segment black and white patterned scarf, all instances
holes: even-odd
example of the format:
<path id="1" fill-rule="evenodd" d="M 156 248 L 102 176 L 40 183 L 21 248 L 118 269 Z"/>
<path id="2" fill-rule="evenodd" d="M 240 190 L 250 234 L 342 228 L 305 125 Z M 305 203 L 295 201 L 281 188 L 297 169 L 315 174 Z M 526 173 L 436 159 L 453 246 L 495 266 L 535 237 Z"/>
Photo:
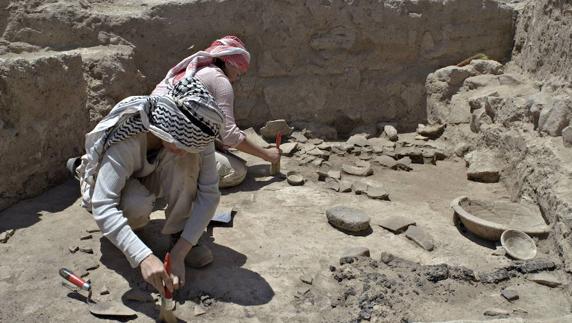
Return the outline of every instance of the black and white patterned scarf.
<path id="1" fill-rule="evenodd" d="M 216 112 L 222 113 L 216 104 L 214 99 L 206 89 L 204 85 L 194 77 L 188 77 L 179 81 L 169 93 L 169 97 L 173 99 L 170 103 L 168 99 L 151 96 L 146 99 L 149 106 L 147 113 L 151 127 L 147 130 L 139 114 L 130 115 L 123 118 L 108 132 L 105 144 L 105 149 L 115 143 L 120 142 L 130 137 L 156 128 L 165 133 L 158 136 L 169 142 L 175 143 L 179 148 L 194 152 L 201 151 L 218 136 L 221 130 L 221 125 L 218 121 L 218 116 Z M 166 133 L 172 138 L 164 139 Z M 173 108 L 174 103 L 179 111 Z"/>
<path id="2" fill-rule="evenodd" d="M 149 131 L 162 140 L 174 144 L 179 148 L 191 153 L 197 153 L 202 151 L 212 144 L 222 129 L 224 122 L 224 117 L 223 113 L 205 87 L 198 79 L 190 76 L 178 82 L 167 96 L 137 96 L 129 97 L 116 104 L 107 116 L 101 120 L 91 132 L 87 134 L 85 144 L 86 154 L 83 158 L 86 166 L 82 167 L 81 186 L 84 207 L 91 209 L 91 197 L 99 164 L 102 156 L 110 146 L 138 134 Z"/>

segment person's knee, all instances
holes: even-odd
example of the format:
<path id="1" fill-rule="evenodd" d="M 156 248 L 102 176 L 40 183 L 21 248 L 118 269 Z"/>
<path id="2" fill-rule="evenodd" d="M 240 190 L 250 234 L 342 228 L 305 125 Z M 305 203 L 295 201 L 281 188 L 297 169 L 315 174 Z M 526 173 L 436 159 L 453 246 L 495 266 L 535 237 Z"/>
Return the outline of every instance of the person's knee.
<path id="1" fill-rule="evenodd" d="M 149 217 L 153 210 L 153 204 L 155 200 L 155 196 L 151 193 L 137 180 L 129 180 L 123 192 L 120 205 L 124 215 L 127 219 L 130 226 L 134 229 L 139 229 L 146 225 L 149 221 Z"/>

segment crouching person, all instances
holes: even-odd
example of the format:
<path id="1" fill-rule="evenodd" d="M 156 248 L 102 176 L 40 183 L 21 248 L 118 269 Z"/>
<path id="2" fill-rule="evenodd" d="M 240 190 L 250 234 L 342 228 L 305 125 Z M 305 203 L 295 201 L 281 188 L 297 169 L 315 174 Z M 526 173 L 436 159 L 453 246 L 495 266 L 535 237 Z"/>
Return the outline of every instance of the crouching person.
<path id="1" fill-rule="evenodd" d="M 202 257 L 192 252 L 200 248 L 194 248 L 213 215 L 220 199 L 214 143 L 222 128 L 224 117 L 214 100 L 203 85 L 193 77 L 187 77 L 178 82 L 168 94 L 163 96 L 138 96 L 125 99 L 116 105 L 109 114 L 86 136 L 86 153 L 76 171 L 80 180 L 83 206 L 91 211 L 104 236 L 123 252 L 133 268 L 140 267 L 143 278 L 163 295 L 165 287 L 171 290 L 184 286 L 185 272 L 185 258 Z M 174 240 L 171 251 L 171 276 L 166 274 L 162 262 L 134 232 L 147 224 L 157 197 L 167 201 L 166 220 L 161 232 Z"/>

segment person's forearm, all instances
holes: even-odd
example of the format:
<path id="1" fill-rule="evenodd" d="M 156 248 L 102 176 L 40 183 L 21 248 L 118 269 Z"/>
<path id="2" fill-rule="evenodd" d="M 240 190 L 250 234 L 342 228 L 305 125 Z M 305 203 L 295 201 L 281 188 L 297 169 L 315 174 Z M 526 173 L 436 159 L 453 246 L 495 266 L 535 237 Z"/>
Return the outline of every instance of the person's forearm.
<path id="1" fill-rule="evenodd" d="M 257 145 L 251 141 L 250 141 L 248 137 L 247 136 L 244 140 L 235 147 L 236 148 L 241 151 L 246 153 L 260 158 L 266 160 L 268 159 L 268 157 L 265 149 Z"/>

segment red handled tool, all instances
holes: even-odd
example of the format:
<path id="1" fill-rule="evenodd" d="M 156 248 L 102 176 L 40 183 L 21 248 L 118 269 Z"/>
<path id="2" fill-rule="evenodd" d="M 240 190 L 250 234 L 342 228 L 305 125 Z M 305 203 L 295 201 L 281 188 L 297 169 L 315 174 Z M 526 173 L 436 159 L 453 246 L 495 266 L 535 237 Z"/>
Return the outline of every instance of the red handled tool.
<path id="1" fill-rule="evenodd" d="M 276 175 L 280 173 L 280 160 L 279 158 L 278 162 L 274 163 L 271 164 L 271 175 Z M 280 151 L 280 146 L 282 138 L 282 136 L 280 132 L 278 132 L 275 139 L 276 148 Z"/>
<path id="2" fill-rule="evenodd" d="M 60 276 L 65 279 L 69 282 L 81 289 L 90 292 L 91 290 L 91 285 L 90 283 L 83 280 L 83 279 L 76 275 L 71 271 L 65 268 L 61 268 L 59 271 Z"/>
<path id="3" fill-rule="evenodd" d="M 170 258 L 170 253 L 167 253 L 165 256 L 164 263 L 164 267 L 167 274 L 168 275 L 170 275 L 171 271 Z M 170 299 L 172 298 L 172 294 L 170 290 L 169 292 L 169 289 L 165 287 L 165 298 Z"/>
<path id="4" fill-rule="evenodd" d="M 280 147 L 282 136 L 280 132 L 278 132 L 275 139 L 276 147 L 279 151 Z"/>
<path id="5" fill-rule="evenodd" d="M 159 321 L 170 323 L 174 323 L 178 321 L 174 313 L 175 308 L 176 304 L 172 298 L 172 294 L 165 285 L 164 291 L 164 295 L 161 299 L 161 304 L 159 317 Z M 164 267 L 166 272 L 170 277 L 171 270 L 170 257 L 170 253 L 166 253 L 164 261 Z"/>

